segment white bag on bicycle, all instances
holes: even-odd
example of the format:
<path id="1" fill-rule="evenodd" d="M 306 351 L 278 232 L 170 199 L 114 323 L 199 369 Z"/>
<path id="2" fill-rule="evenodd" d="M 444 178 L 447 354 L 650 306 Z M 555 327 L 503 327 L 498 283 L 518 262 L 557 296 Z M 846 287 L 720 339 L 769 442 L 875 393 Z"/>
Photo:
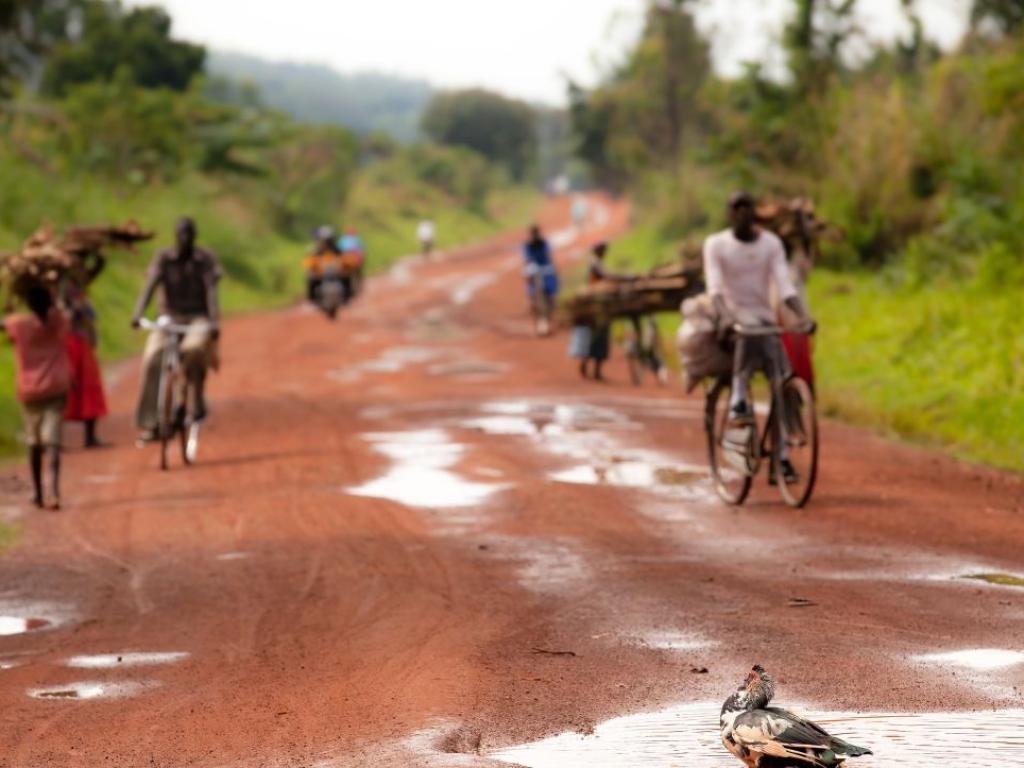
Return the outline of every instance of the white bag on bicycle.
<path id="1" fill-rule="evenodd" d="M 683 321 L 677 334 L 676 340 L 684 375 L 685 390 L 689 393 L 705 378 L 730 375 L 733 365 L 733 355 L 722 347 L 716 338 L 717 318 L 713 303 L 707 294 L 702 294 L 684 301 L 681 307 Z"/>

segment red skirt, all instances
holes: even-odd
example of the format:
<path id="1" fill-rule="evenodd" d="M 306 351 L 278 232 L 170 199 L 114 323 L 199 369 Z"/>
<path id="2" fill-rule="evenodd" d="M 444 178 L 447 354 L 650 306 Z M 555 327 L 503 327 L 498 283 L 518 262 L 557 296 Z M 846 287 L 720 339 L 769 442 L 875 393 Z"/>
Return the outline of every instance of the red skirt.
<path id="1" fill-rule="evenodd" d="M 71 421 L 85 421 L 101 418 L 107 414 L 107 406 L 104 393 L 101 372 L 93 349 L 83 337 L 70 332 L 66 337 L 66 347 L 72 371 L 73 386 L 68 394 L 65 419 Z"/>
<path id="2" fill-rule="evenodd" d="M 813 388 L 814 384 L 814 374 L 810 336 L 805 334 L 784 334 L 782 340 L 792 369 L 794 374 L 805 381 Z"/>

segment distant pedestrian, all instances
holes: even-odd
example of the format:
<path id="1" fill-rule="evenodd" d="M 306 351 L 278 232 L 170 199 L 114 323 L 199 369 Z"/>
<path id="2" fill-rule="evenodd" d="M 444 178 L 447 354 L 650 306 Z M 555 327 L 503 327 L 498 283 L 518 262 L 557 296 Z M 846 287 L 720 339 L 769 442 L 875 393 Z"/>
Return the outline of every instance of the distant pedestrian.
<path id="1" fill-rule="evenodd" d="M 108 413 L 101 372 L 95 352 L 98 342 L 96 326 L 97 314 L 87 295 L 87 288 L 102 271 L 106 262 L 101 254 L 93 254 L 85 263 L 81 275 L 69 280 L 64 289 L 65 303 L 70 313 L 70 331 L 65 339 L 73 383 L 68 396 L 65 420 L 84 423 L 84 446 L 88 449 L 100 447 L 104 444 L 98 438 L 96 428 L 97 421 Z"/>
<path id="2" fill-rule="evenodd" d="M 4 320 L 3 329 L 14 344 L 17 374 L 16 382 L 17 396 L 22 405 L 26 439 L 29 449 L 29 461 L 34 490 L 33 503 L 41 509 L 45 506 L 42 477 L 44 455 L 48 457 L 51 476 L 51 509 L 60 509 L 60 473 L 62 430 L 68 392 L 72 381 L 66 346 L 69 324 L 65 315 L 56 307 L 51 289 L 38 283 L 26 289 L 24 299 L 31 313 L 10 315 Z"/>
<path id="3" fill-rule="evenodd" d="M 420 244 L 421 254 L 425 257 L 429 257 L 434 249 L 436 231 L 433 221 L 426 219 L 419 223 L 417 230 L 417 238 Z"/>
<path id="4" fill-rule="evenodd" d="M 592 378 L 596 381 L 604 381 L 602 368 L 610 353 L 611 319 L 595 317 L 589 325 L 577 327 L 574 331 L 574 340 L 571 346 L 571 356 L 580 359 L 579 371 L 582 378 Z M 610 272 L 604 263 L 608 248 L 607 242 L 600 242 L 593 246 L 591 260 L 588 266 L 588 283 L 591 287 L 608 282 L 618 282 L 630 280 L 631 276 Z"/>

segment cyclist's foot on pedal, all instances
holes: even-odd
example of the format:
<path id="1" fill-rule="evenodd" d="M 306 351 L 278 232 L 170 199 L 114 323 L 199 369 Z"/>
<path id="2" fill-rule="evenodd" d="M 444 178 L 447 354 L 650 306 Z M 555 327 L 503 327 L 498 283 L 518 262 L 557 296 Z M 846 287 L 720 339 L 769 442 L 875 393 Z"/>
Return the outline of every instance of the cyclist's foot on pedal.
<path id="1" fill-rule="evenodd" d="M 800 479 L 798 473 L 788 459 L 780 461 L 784 482 L 788 485 L 796 484 Z M 770 485 L 777 485 L 777 478 L 773 472 L 769 478 Z"/>
<path id="2" fill-rule="evenodd" d="M 747 401 L 741 400 L 732 405 L 730 409 L 729 420 L 732 425 L 743 425 L 750 424 L 754 418 L 754 414 Z"/>

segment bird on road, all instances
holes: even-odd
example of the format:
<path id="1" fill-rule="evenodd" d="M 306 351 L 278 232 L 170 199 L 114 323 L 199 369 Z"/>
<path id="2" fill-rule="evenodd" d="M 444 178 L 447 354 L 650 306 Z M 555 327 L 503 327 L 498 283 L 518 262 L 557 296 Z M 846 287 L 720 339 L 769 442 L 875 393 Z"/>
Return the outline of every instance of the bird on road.
<path id="1" fill-rule="evenodd" d="M 755 665 L 737 690 L 723 704 L 720 721 L 722 741 L 726 748 L 749 768 L 838 768 L 849 758 L 873 754 L 869 749 L 856 746 L 832 736 L 819 726 L 783 709 L 768 706 L 775 693 L 775 682 L 760 665 Z"/>

